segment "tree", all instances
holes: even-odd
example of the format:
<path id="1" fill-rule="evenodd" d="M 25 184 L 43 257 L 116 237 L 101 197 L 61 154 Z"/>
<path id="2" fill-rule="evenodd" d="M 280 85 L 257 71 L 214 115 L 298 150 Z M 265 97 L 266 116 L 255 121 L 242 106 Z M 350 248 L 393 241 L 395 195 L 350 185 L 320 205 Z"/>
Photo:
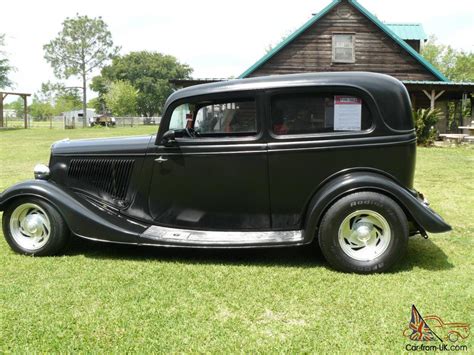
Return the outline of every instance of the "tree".
<path id="1" fill-rule="evenodd" d="M 0 89 L 3 88 L 10 87 L 12 84 L 8 76 L 13 69 L 13 67 L 11 66 L 9 61 L 5 54 L 1 49 L 4 45 L 4 39 L 5 35 L 4 34 L 0 34 Z"/>
<path id="2" fill-rule="evenodd" d="M 113 58 L 118 52 L 120 48 L 113 45 L 112 36 L 106 24 L 101 17 L 95 18 L 91 18 L 77 15 L 75 18 L 67 18 L 63 23 L 63 28 L 56 38 L 44 46 L 45 58 L 51 65 L 56 75 L 60 78 L 68 78 L 72 76 L 80 76 L 82 79 L 82 106 L 84 114 L 87 112 L 87 82 L 88 76 L 94 69 L 102 67 L 106 61 Z M 87 124 L 86 120 L 83 120 L 84 127 Z"/>
<path id="3" fill-rule="evenodd" d="M 20 97 L 19 96 L 16 100 L 11 102 L 7 104 L 4 104 L 4 108 L 7 109 L 14 110 L 15 112 L 15 117 L 22 117 L 24 112 L 24 102 L 22 98 Z"/>
<path id="4" fill-rule="evenodd" d="M 78 90 L 75 88 L 68 88 L 59 83 L 46 82 L 48 83 L 42 83 L 40 90 L 33 95 L 33 101 L 30 107 L 30 113 L 34 118 L 42 120 L 47 119 L 55 115 L 59 115 L 64 112 L 80 108 L 82 103 Z"/>
<path id="5" fill-rule="evenodd" d="M 155 52 L 142 51 L 138 52 L 132 52 L 124 56 L 114 58 L 111 65 L 104 67 L 101 72 L 101 76 L 93 79 L 93 86 L 99 93 L 99 98 L 109 90 L 110 83 L 121 80 L 128 81 L 134 88 L 138 90 L 137 101 L 137 113 L 144 116 L 149 117 L 160 114 L 166 100 L 173 90 L 173 86 L 169 82 L 170 79 L 188 79 L 193 70 L 188 65 L 180 63 L 175 57 Z"/>
<path id="6" fill-rule="evenodd" d="M 98 97 L 96 97 L 91 99 L 90 99 L 87 104 L 88 108 L 91 108 L 95 110 L 97 114 L 98 113 L 105 113 L 101 104 Z"/>
<path id="7" fill-rule="evenodd" d="M 93 108 L 95 108 L 97 112 L 104 114 L 108 111 L 105 100 L 105 96 L 111 83 L 106 79 L 102 76 L 96 76 L 92 78 L 92 81 L 89 88 L 98 93 L 98 97 L 97 97 Z"/>
<path id="8" fill-rule="evenodd" d="M 456 50 L 450 46 L 436 43 L 436 37 L 431 35 L 428 42 L 422 49 L 421 54 L 444 74 L 448 79 L 453 81 L 470 82 L 474 81 L 474 53 Z M 465 117 L 471 117 L 470 109 L 471 105 L 467 105 L 463 107 L 459 107 L 452 101 L 448 103 L 448 125 L 449 129 L 456 129 L 460 116 Z"/>
<path id="9" fill-rule="evenodd" d="M 64 84 L 60 83 L 56 83 L 50 81 L 41 84 L 41 89 L 35 93 L 40 101 L 49 102 L 54 105 L 58 97 L 65 95 L 72 95 L 80 101 L 80 99 L 77 88 L 67 88 Z"/>
<path id="10" fill-rule="evenodd" d="M 119 116 L 125 116 L 132 115 L 136 113 L 137 103 L 137 91 L 129 82 L 123 81 L 117 81 L 112 83 L 109 90 L 105 95 L 105 101 L 107 105 L 112 111 L 113 114 Z"/>
<path id="11" fill-rule="evenodd" d="M 46 120 L 54 116 L 55 109 L 54 108 L 49 102 L 43 102 L 39 100 L 36 96 L 33 96 L 33 101 L 29 107 L 29 112 L 33 118 L 40 120 Z"/>
<path id="12" fill-rule="evenodd" d="M 55 114 L 58 115 L 62 113 L 67 111 L 76 110 L 80 108 L 82 103 L 80 97 L 77 92 L 70 91 L 62 93 L 56 97 L 54 109 L 55 109 Z"/>
<path id="13" fill-rule="evenodd" d="M 436 44 L 436 36 L 430 36 L 429 40 L 426 45 L 422 49 L 421 54 L 438 69 L 450 80 L 455 81 L 474 81 L 474 53 L 470 53 L 457 50 L 448 45 Z"/>

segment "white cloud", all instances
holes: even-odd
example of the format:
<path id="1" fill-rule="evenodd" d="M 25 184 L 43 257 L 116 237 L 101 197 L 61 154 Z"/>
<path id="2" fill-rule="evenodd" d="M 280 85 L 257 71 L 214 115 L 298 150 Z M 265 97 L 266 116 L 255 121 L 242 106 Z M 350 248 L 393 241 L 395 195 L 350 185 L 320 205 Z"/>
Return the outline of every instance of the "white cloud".
<path id="1" fill-rule="evenodd" d="M 282 35 L 301 26 L 314 12 L 318 12 L 328 4 L 329 0 L 261 1 L 242 0 L 234 2 L 206 0 L 196 1 L 148 1 L 144 0 L 124 1 L 113 1 L 83 0 L 79 2 L 48 0 L 39 1 L 25 0 L 21 4 L 10 1 L 3 2 L 0 24 L 0 33 L 6 33 L 7 49 L 11 61 L 18 69 L 12 76 L 18 91 L 35 92 L 43 82 L 54 79 L 52 71 L 43 58 L 42 46 L 51 40 L 61 28 L 61 22 L 68 16 L 73 16 L 77 13 L 103 17 L 110 27 L 116 44 L 121 45 L 123 53 L 134 50 L 155 50 L 176 56 L 179 60 L 190 64 L 195 70 L 194 77 L 218 77 L 237 76 L 262 56 L 267 46 L 280 40 Z M 360 0 L 361 4 L 384 22 L 422 22 L 427 32 L 435 34 L 440 41 L 467 50 L 474 50 L 474 5 L 472 0 L 457 0 L 454 6 L 450 6 L 443 0 L 400 0 L 396 1 Z M 68 85 L 77 85 L 80 81 L 71 79 Z"/>

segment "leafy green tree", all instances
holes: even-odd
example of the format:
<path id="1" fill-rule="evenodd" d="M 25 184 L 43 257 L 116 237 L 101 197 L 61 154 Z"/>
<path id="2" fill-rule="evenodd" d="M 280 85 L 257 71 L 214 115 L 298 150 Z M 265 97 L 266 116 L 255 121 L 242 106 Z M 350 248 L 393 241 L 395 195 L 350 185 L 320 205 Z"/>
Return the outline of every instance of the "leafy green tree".
<path id="1" fill-rule="evenodd" d="M 81 107 L 82 102 L 78 94 L 72 91 L 68 92 L 62 93 L 56 97 L 54 109 L 55 109 L 55 114 L 58 115 L 64 112 L 80 109 Z"/>
<path id="2" fill-rule="evenodd" d="M 105 101 L 107 105 L 111 110 L 114 115 L 121 116 L 127 116 L 132 115 L 136 113 L 137 105 L 137 90 L 129 83 L 125 81 L 117 81 L 112 83 L 109 90 L 105 96 Z"/>
<path id="3" fill-rule="evenodd" d="M 35 93 L 35 95 L 39 101 L 48 102 L 54 105 L 56 98 L 64 93 L 68 92 L 72 89 L 68 89 L 61 83 L 56 83 L 50 81 L 41 84 L 41 89 Z"/>
<path id="4" fill-rule="evenodd" d="M 474 81 L 474 53 L 470 53 L 463 51 L 459 51 L 448 45 L 438 44 L 435 36 L 430 36 L 430 38 L 426 45 L 422 49 L 421 54 L 445 75 L 449 80 L 456 81 Z"/>
<path id="5" fill-rule="evenodd" d="M 33 101 L 30 105 L 29 108 L 29 112 L 31 116 L 35 119 L 40 120 L 46 120 L 55 115 L 55 110 L 51 103 L 47 102 L 43 102 L 39 100 L 36 96 L 33 97 Z"/>
<path id="6" fill-rule="evenodd" d="M 421 52 L 423 56 L 442 72 L 449 80 L 463 82 L 470 82 L 474 81 L 474 53 L 456 50 L 449 45 L 437 44 L 435 36 L 430 36 L 428 43 L 423 48 Z M 448 126 L 450 130 L 455 129 L 460 125 L 460 116 L 465 117 L 471 117 L 471 104 L 466 105 L 460 110 L 454 102 L 448 102 Z"/>
<path id="7" fill-rule="evenodd" d="M 103 107 L 99 101 L 99 98 L 97 97 L 90 99 L 87 104 L 88 108 L 93 108 L 96 112 L 97 113 L 106 113 L 103 111 Z"/>
<path id="8" fill-rule="evenodd" d="M 107 92 L 111 83 L 106 79 L 102 76 L 96 76 L 92 78 L 90 86 L 92 90 L 98 93 L 98 97 L 95 100 L 92 107 L 96 109 L 96 112 L 104 114 L 108 111 L 105 100 L 105 95 Z"/>
<path id="9" fill-rule="evenodd" d="M 120 48 L 113 45 L 112 37 L 107 25 L 100 17 L 96 18 L 92 18 L 76 15 L 76 18 L 67 18 L 63 23 L 62 31 L 58 33 L 57 37 L 44 46 L 45 58 L 51 65 L 56 75 L 60 78 L 68 78 L 72 76 L 80 76 L 82 79 L 82 107 L 85 113 L 87 109 L 87 84 L 88 76 L 94 69 L 99 68 L 105 65 L 106 61 L 112 59 L 118 52 Z M 86 120 L 83 121 L 84 127 L 87 123 Z"/>
<path id="10" fill-rule="evenodd" d="M 101 72 L 101 77 L 93 79 L 93 85 L 99 93 L 100 98 L 108 89 L 108 83 L 112 83 L 119 80 L 124 80 L 130 82 L 134 88 L 138 90 L 137 101 L 137 113 L 144 116 L 149 117 L 160 114 L 167 98 L 173 92 L 173 87 L 169 82 L 170 79 L 188 79 L 193 70 L 188 65 L 180 63 L 175 57 L 155 52 L 142 51 L 138 52 L 132 52 L 126 55 L 114 58 L 111 65 L 104 67 Z"/>
<path id="11" fill-rule="evenodd" d="M 82 102 L 78 90 L 75 88 L 68 88 L 59 83 L 46 82 L 48 83 L 42 83 L 40 90 L 33 95 L 33 101 L 30 107 L 30 112 L 33 117 L 40 120 L 47 119 L 55 115 L 59 115 L 63 112 L 81 108 Z"/>
<path id="12" fill-rule="evenodd" d="M 13 84 L 12 83 L 8 76 L 13 69 L 13 67 L 11 66 L 9 61 L 5 54 L 1 49 L 4 45 L 4 39 L 5 35 L 4 34 L 0 34 L 0 89 L 3 88 L 9 87 Z"/>
<path id="13" fill-rule="evenodd" d="M 15 115 L 18 119 L 18 117 L 22 117 L 24 113 L 24 102 L 22 98 L 18 97 L 16 100 L 11 102 L 7 104 L 4 104 L 4 108 L 7 109 L 13 110 L 15 111 Z"/>

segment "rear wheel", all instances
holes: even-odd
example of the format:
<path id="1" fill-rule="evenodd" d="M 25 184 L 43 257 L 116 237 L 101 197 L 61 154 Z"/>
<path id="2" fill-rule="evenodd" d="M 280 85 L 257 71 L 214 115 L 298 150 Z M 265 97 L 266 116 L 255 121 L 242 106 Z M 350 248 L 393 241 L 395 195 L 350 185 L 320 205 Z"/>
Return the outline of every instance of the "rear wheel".
<path id="1" fill-rule="evenodd" d="M 40 199 L 34 198 L 24 198 L 15 201 L 8 206 L 4 213 L 2 222 L 4 235 L 6 240 L 12 249 L 21 254 L 43 256 L 53 255 L 62 250 L 69 238 L 69 231 L 64 220 L 57 210 L 50 204 Z"/>
<path id="2" fill-rule="evenodd" d="M 324 215 L 319 228 L 319 242 L 322 252 L 329 263 L 335 268 L 346 272 L 369 273 L 386 271 L 403 256 L 406 250 L 408 239 L 408 224 L 405 214 L 397 203 L 385 195 L 373 192 L 360 192 L 348 195 L 335 202 Z"/>
<path id="3" fill-rule="evenodd" d="M 460 335 L 456 332 L 452 332 L 448 334 L 448 337 L 449 341 L 454 342 L 456 342 L 458 340 L 459 336 Z"/>

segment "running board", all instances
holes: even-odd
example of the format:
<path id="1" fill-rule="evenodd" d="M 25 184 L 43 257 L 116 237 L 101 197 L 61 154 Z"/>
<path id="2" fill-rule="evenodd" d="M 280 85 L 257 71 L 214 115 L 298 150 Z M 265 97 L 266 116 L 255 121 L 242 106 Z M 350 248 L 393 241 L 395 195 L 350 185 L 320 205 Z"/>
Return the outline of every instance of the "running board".
<path id="1" fill-rule="evenodd" d="M 267 231 L 259 232 L 251 231 L 247 232 L 243 231 L 236 232 L 222 231 L 212 231 L 190 230 L 179 229 L 156 226 L 151 226 L 139 236 L 145 240 L 140 244 L 149 244 L 152 239 L 155 244 L 174 246 L 218 247 L 233 247 L 289 245 L 303 244 L 303 235 L 302 231 Z"/>

